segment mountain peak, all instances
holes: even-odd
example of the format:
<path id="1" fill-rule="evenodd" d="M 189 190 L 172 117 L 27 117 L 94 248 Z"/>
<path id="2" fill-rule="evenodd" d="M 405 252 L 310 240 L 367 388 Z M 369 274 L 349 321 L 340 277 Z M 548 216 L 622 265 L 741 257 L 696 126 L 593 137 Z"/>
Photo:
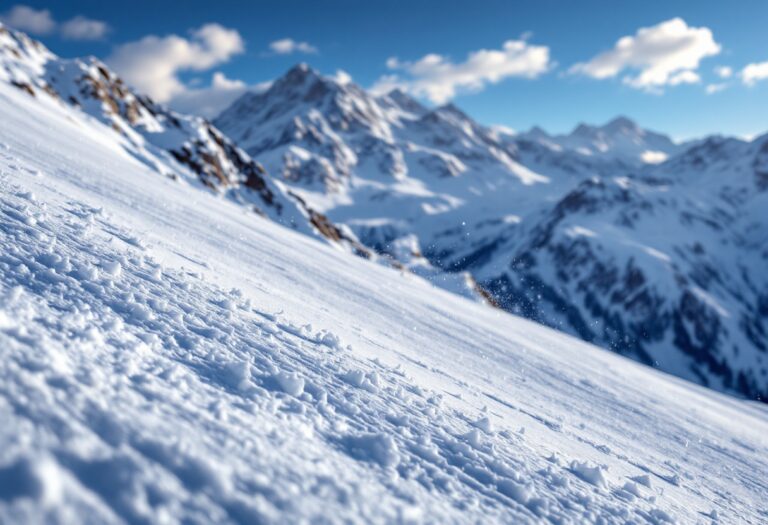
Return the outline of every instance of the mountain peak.
<path id="1" fill-rule="evenodd" d="M 625 116 L 618 116 L 607 123 L 601 128 L 604 130 L 610 132 L 617 132 L 625 130 L 629 130 L 634 131 L 640 129 L 638 125 L 632 120 Z"/>
<path id="2" fill-rule="evenodd" d="M 421 115 L 427 112 L 427 109 L 422 104 L 409 94 L 400 88 L 396 88 L 384 95 L 401 109 L 416 115 Z"/>
<path id="3" fill-rule="evenodd" d="M 595 127 L 591 125 L 582 122 L 577 125 L 570 134 L 571 137 L 591 135 L 595 132 Z"/>
<path id="4" fill-rule="evenodd" d="M 637 124 L 631 119 L 623 115 L 619 115 L 608 122 L 604 127 L 613 126 L 637 126 Z"/>
<path id="5" fill-rule="evenodd" d="M 388 96 L 394 99 L 403 98 L 413 99 L 412 98 L 412 97 L 401 88 L 400 87 L 396 87 L 387 93 L 387 97 Z"/>
<path id="6" fill-rule="evenodd" d="M 550 138 L 550 134 L 545 130 L 541 127 L 535 124 L 531 129 L 524 133 L 523 136 L 532 139 L 546 139 Z"/>
<path id="7" fill-rule="evenodd" d="M 320 74 L 306 63 L 301 62 L 297 64 L 287 71 L 283 76 L 279 78 L 275 84 L 279 83 L 283 85 L 301 85 L 306 83 L 309 81 L 317 80 L 322 78 Z"/>
<path id="8" fill-rule="evenodd" d="M 285 74 L 274 81 L 268 90 L 263 93 L 247 99 L 255 104 L 264 105 L 266 100 L 277 98 L 281 99 L 285 97 L 295 100 L 299 99 L 309 103 L 319 103 L 328 97 L 351 88 L 354 84 L 341 82 L 336 78 L 325 76 L 315 69 L 305 63 L 299 63 L 288 70 Z M 237 101 L 231 107 L 237 105 Z"/>
<path id="9" fill-rule="evenodd" d="M 434 110 L 435 113 L 457 117 L 463 120 L 471 120 L 471 118 L 452 102 L 447 103 L 447 104 L 440 106 Z"/>

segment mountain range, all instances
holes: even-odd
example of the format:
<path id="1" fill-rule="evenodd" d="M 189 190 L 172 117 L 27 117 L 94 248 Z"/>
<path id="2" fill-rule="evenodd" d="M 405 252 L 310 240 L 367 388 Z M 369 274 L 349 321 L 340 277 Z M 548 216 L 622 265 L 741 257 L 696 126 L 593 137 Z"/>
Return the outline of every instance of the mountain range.
<path id="1" fill-rule="evenodd" d="M 213 122 L 303 199 L 336 223 L 346 225 L 365 246 L 392 257 L 441 285 L 442 273 L 469 272 L 486 301 L 664 370 L 711 387 L 762 398 L 768 390 L 767 331 L 768 280 L 762 270 L 768 258 L 768 197 L 764 165 L 768 136 L 747 141 L 716 136 L 679 145 L 663 134 L 647 131 L 623 116 L 601 126 L 579 125 L 571 134 L 552 136 L 538 128 L 519 135 L 478 124 L 453 104 L 429 109 L 400 90 L 377 98 L 358 86 L 321 75 L 306 65 L 298 65 L 262 93 L 245 94 Z"/>
<path id="2" fill-rule="evenodd" d="M 538 128 L 522 133 L 481 125 L 452 104 L 430 108 L 400 90 L 377 97 L 356 84 L 323 75 L 301 63 L 260 93 L 246 93 L 212 122 L 171 111 L 130 88 L 97 59 L 62 60 L 25 35 L 0 26 L 0 79 L 47 103 L 107 124 L 119 135 L 123 151 L 162 175 L 241 204 L 244 212 L 272 220 L 347 251 L 419 275 L 448 290 L 551 326 L 649 365 L 716 389 L 764 400 L 768 392 L 768 220 L 768 136 L 748 141 L 718 136 L 681 144 L 621 117 L 601 126 L 580 125 L 568 135 L 551 135 Z"/>

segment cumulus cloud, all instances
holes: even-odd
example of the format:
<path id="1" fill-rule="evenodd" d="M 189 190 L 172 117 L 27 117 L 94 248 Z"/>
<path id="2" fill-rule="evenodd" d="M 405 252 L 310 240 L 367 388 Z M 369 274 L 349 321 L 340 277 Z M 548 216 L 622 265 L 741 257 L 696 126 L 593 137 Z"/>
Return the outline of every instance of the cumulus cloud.
<path id="1" fill-rule="evenodd" d="M 61 24 L 60 30 L 63 37 L 67 39 L 76 40 L 98 40 L 106 36 L 110 29 L 108 23 L 98 20 L 92 19 L 82 16 L 77 16 Z"/>
<path id="2" fill-rule="evenodd" d="M 231 57 L 244 51 L 244 43 L 238 31 L 211 23 L 190 32 L 189 38 L 173 35 L 162 37 L 151 35 L 136 41 L 119 46 L 106 61 L 132 85 L 161 102 L 166 102 L 188 90 L 177 75 L 183 71 L 203 71 L 228 61 Z"/>
<path id="3" fill-rule="evenodd" d="M 247 91 L 256 92 L 264 91 L 271 86 L 271 82 L 265 82 L 249 86 L 244 81 L 230 79 L 220 72 L 215 72 L 212 77 L 211 85 L 205 88 L 191 89 L 186 89 L 175 96 L 169 101 L 169 105 L 177 111 L 199 115 L 208 118 L 213 118 L 217 116 L 233 102 Z"/>
<path id="4" fill-rule="evenodd" d="M 383 95 L 389 93 L 395 89 L 399 89 L 403 91 L 413 91 L 408 82 L 402 79 L 397 75 L 384 75 L 379 78 L 373 86 L 371 86 L 369 91 L 376 95 Z"/>
<path id="5" fill-rule="evenodd" d="M 733 74 L 733 69 L 728 66 L 719 66 L 714 68 L 714 71 L 717 76 L 723 79 L 731 78 Z"/>
<path id="6" fill-rule="evenodd" d="M 760 63 L 751 63 L 744 67 L 740 73 L 741 81 L 748 86 L 753 86 L 758 82 L 768 78 L 768 62 L 762 62 Z"/>
<path id="7" fill-rule="evenodd" d="M 56 21 L 49 10 L 37 10 L 25 5 L 17 5 L 1 16 L 0 21 L 16 29 L 37 35 L 47 35 L 57 32 L 64 38 L 72 40 L 97 40 L 103 38 L 110 30 L 109 25 L 105 22 L 80 15 L 62 23 Z"/>
<path id="8" fill-rule="evenodd" d="M 699 74 L 693 71 L 689 70 L 684 70 L 686 71 L 681 71 L 669 77 L 667 84 L 673 86 L 683 84 L 692 84 L 697 83 L 701 81 Z"/>
<path id="9" fill-rule="evenodd" d="M 625 36 L 619 39 L 613 48 L 598 55 L 587 62 L 575 64 L 569 71 L 598 79 L 612 78 L 627 70 L 636 71 L 623 77 L 623 82 L 635 88 L 656 91 L 665 86 L 700 82 L 700 77 L 696 72 L 702 59 L 719 54 L 722 46 L 715 41 L 711 30 L 706 27 L 690 27 L 682 18 L 674 18 L 651 27 L 640 28 L 634 36 Z"/>
<path id="10" fill-rule="evenodd" d="M 306 42 L 296 41 L 290 38 L 286 38 L 271 42 L 269 45 L 271 51 L 276 54 L 283 55 L 287 55 L 295 53 L 314 54 L 318 52 L 317 48 Z"/>
<path id="11" fill-rule="evenodd" d="M 419 96 L 425 97 L 437 104 L 442 104 L 453 98 L 460 91 L 480 91 L 489 83 L 496 83 L 508 77 L 536 78 L 547 71 L 551 66 L 548 47 L 532 45 L 523 40 L 510 40 L 503 43 L 502 49 L 483 49 L 469 53 L 464 62 L 454 63 L 439 54 L 429 54 L 414 62 L 402 62 L 394 57 L 387 60 L 386 64 L 389 69 L 401 72 L 382 76 L 372 88 L 375 93 L 385 93 L 395 88 L 399 88 Z"/>
<path id="12" fill-rule="evenodd" d="M 38 10 L 25 5 L 16 5 L 0 17 L 0 21 L 7 25 L 19 30 L 38 35 L 44 35 L 52 33 L 56 27 L 56 23 L 52 16 L 50 11 L 46 9 Z"/>
<path id="13" fill-rule="evenodd" d="M 334 76 L 334 80 L 340 84 L 344 85 L 349 84 L 353 81 L 353 79 L 350 74 L 343 70 L 338 70 Z"/>
<path id="14" fill-rule="evenodd" d="M 707 94 L 711 95 L 720 92 L 724 90 L 728 87 L 728 83 L 714 83 L 706 86 L 705 90 Z"/>

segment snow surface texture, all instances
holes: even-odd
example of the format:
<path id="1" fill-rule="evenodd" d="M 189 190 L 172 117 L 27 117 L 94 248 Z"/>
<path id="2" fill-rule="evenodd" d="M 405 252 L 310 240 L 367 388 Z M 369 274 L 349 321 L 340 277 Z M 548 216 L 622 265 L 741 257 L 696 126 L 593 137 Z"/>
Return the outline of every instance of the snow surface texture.
<path id="1" fill-rule="evenodd" d="M 538 129 L 517 135 L 480 125 L 451 104 L 430 110 L 400 91 L 378 98 L 352 83 L 340 83 L 301 64 L 273 83 L 267 92 L 245 94 L 214 122 L 305 200 L 336 223 L 348 226 L 362 243 L 375 252 L 387 254 L 440 287 L 462 291 L 448 276 L 458 273 L 489 302 L 663 370 L 710 387 L 754 399 L 768 399 L 768 223 L 768 135 L 747 141 L 717 138 L 676 145 L 668 137 L 642 129 L 624 117 L 600 127 L 581 125 L 570 135 L 553 137 Z"/>
<path id="2" fill-rule="evenodd" d="M 764 523 L 768 517 L 768 415 L 764 405 L 737 400 L 660 373 L 541 326 L 441 291 L 412 275 L 371 264 L 251 214 L 235 202 L 164 177 L 128 152 L 106 126 L 44 105 L 21 90 L 0 83 L 0 422 L 0 523 L 284 523 L 288 522 L 433 523 Z"/>

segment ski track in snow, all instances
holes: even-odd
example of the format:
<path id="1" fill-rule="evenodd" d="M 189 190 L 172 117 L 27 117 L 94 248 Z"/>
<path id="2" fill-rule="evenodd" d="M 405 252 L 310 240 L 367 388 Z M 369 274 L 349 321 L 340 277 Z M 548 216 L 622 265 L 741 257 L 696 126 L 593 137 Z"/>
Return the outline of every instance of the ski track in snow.
<path id="1" fill-rule="evenodd" d="M 52 141 L 38 143 L 0 131 L 0 325 L 0 522 L 153 523 L 403 522 L 610 523 L 722 522 L 761 523 L 767 519 L 768 421 L 764 407 L 731 399 L 655 372 L 552 331 L 429 288 L 425 283 L 350 257 L 236 210 L 196 189 L 170 183 L 146 191 L 153 175 L 128 158 L 100 171 L 78 157 L 104 147 L 86 139 L 67 158 L 66 181 L 43 160 L 54 154 Z M 233 222 L 246 247 L 242 253 L 215 246 Z M 2 110 L 17 119 L 37 111 L 15 94 L 5 94 L 23 108 Z M 220 284 L 245 274 L 259 278 L 236 289 Z M 170 206 L 151 215 L 157 194 L 167 189 Z M 210 245 L 190 249 L 194 234 L 211 237 Z M 132 225 L 126 210 L 134 208 L 144 216 L 139 227 Z M 167 235 L 174 221 L 191 218 L 175 237 Z M 299 275 L 318 265 L 328 274 L 316 273 L 302 280 Z M 58 123 L 48 132 L 53 136 L 67 129 Z M 104 181 L 119 176 L 119 187 Z"/>

